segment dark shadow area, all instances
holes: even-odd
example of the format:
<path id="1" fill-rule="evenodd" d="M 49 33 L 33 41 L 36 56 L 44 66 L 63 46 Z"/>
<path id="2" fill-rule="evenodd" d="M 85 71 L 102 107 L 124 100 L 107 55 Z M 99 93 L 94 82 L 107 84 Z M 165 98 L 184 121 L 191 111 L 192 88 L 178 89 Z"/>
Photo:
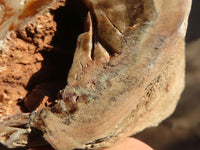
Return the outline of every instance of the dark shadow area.
<path id="1" fill-rule="evenodd" d="M 42 148 L 40 149 L 44 148 L 51 147 L 49 143 L 45 140 L 43 136 L 43 132 L 35 128 L 31 128 L 31 134 L 29 134 L 28 139 L 28 145 L 26 145 L 27 150 L 29 148 Z"/>
<path id="2" fill-rule="evenodd" d="M 200 146 L 200 138 L 198 137 L 195 138 L 191 137 L 187 137 L 189 138 L 181 141 L 175 141 L 174 144 L 170 145 L 167 147 L 166 148 L 166 149 L 171 150 L 199 150 Z"/>
<path id="3" fill-rule="evenodd" d="M 73 54 L 76 47 L 76 40 L 79 34 L 83 33 L 84 29 L 84 20 L 88 10 L 82 0 L 68 0 L 65 7 L 62 7 L 52 12 L 54 15 L 54 19 L 57 24 L 57 31 L 52 41 L 52 45 L 57 48 L 61 49 L 65 49 L 65 53 L 66 52 L 69 54 Z M 70 57 L 71 59 L 74 57 Z"/>
<path id="4" fill-rule="evenodd" d="M 57 99 L 57 95 L 58 91 L 63 89 L 67 83 L 67 76 L 73 60 L 73 55 L 76 47 L 76 43 L 78 35 L 84 32 L 84 19 L 88 11 L 86 7 L 81 0 L 68 0 L 65 7 L 62 7 L 56 10 L 50 12 L 54 15 L 54 20 L 57 24 L 57 30 L 51 44 L 53 47 L 53 49 L 40 51 L 44 59 L 42 63 L 42 68 L 36 73 L 32 75 L 26 88 L 29 91 L 25 99 L 26 103 L 29 103 L 35 97 L 40 100 L 36 101 L 42 101 L 45 96 L 48 96 L 49 101 L 53 101 Z M 31 95 L 33 92 L 37 93 Z"/>
<path id="5" fill-rule="evenodd" d="M 197 39 L 200 38 L 200 8 L 199 10 L 200 6 L 200 0 L 193 0 L 192 3 L 192 7 L 189 18 L 188 27 L 186 37 L 186 43 L 188 43 Z"/>
<path id="6" fill-rule="evenodd" d="M 12 149 L 14 148 L 10 149 L 6 147 L 1 144 L 0 145 L 0 150 L 28 150 L 25 148 L 16 148 Z"/>

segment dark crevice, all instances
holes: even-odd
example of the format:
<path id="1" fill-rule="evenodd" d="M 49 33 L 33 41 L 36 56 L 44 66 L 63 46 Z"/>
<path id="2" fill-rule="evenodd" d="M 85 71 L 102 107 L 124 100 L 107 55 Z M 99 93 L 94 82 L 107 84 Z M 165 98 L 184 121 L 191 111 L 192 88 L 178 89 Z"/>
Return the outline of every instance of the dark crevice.
<path id="1" fill-rule="evenodd" d="M 97 34 L 98 34 L 97 31 L 97 22 L 95 17 L 91 12 L 91 17 L 92 23 L 93 31 L 92 35 L 93 33 L 92 38 L 92 46 L 91 57 L 93 61 L 94 59 L 94 47 L 95 49 L 94 45 L 95 47 L 95 42 L 99 41 L 96 39 L 98 39 Z"/>
<path id="2" fill-rule="evenodd" d="M 108 43 L 104 41 L 99 38 L 98 38 L 100 43 L 102 46 L 103 48 L 104 46 L 104 50 L 105 48 L 111 57 L 115 57 L 117 55 L 115 54 L 119 54 L 118 53 L 114 51 L 114 50 Z"/>
<path id="3" fill-rule="evenodd" d="M 113 57 L 117 54 L 116 53 L 112 47 L 106 42 L 100 38 L 98 34 L 99 34 L 98 32 L 97 19 L 95 15 L 93 14 L 95 13 L 91 13 L 91 15 L 93 26 L 93 44 L 92 55 L 91 57 L 94 61 L 94 43 L 98 41 L 105 50 L 106 48 L 106 50 L 111 57 Z"/>
<path id="4" fill-rule="evenodd" d="M 73 60 L 74 50 L 75 52 L 77 38 L 80 34 L 84 32 L 84 19 L 87 14 L 88 10 L 81 0 L 68 0 L 65 7 L 62 7 L 56 10 L 52 10 L 51 12 L 54 16 L 54 20 L 57 24 L 57 30 L 53 39 L 51 43 L 51 47 L 52 45 L 54 49 L 42 50 L 40 52 L 45 60 L 42 63 L 42 67 L 39 71 L 32 75 L 26 88 L 29 91 L 25 99 L 25 103 L 31 103 L 32 99 L 36 96 L 41 102 L 46 95 L 49 101 L 54 101 L 57 97 L 57 93 L 64 88 L 67 84 L 67 76 L 71 66 Z M 35 95 L 32 96 L 33 91 L 42 95 L 38 95 L 40 96 Z"/>
<path id="5" fill-rule="evenodd" d="M 67 52 L 72 53 L 76 47 L 76 40 L 79 34 L 80 34 L 84 32 L 84 21 L 85 17 L 87 14 L 88 10 L 83 3 L 82 0 L 68 0 L 65 7 L 62 7 L 56 10 L 57 11 L 52 11 L 55 17 L 54 18 L 56 19 L 54 19 L 57 23 L 57 30 L 56 34 L 53 39 L 52 44 L 53 46 L 58 48 L 63 49 Z"/>

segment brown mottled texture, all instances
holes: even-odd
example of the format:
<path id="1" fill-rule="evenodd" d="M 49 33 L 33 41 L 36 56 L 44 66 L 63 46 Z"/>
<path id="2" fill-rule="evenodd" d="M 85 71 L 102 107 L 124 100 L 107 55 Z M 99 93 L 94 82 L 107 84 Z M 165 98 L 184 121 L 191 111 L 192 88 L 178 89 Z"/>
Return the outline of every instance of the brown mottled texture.
<path id="1" fill-rule="evenodd" d="M 85 30 L 77 39 L 77 43 L 72 65 L 67 78 L 67 85 L 58 95 L 50 105 L 46 106 L 41 106 L 45 91 L 39 89 L 43 89 L 50 93 L 52 89 L 48 82 L 45 84 L 39 84 L 29 93 L 24 101 L 24 107 L 30 111 L 37 109 L 30 114 L 30 119 L 26 126 L 28 135 L 32 134 L 32 127 L 42 132 L 44 138 L 54 148 L 58 150 L 73 149 L 100 149 L 104 147 L 108 147 L 126 137 L 139 132 L 148 127 L 158 125 L 160 122 L 173 113 L 184 86 L 185 61 L 184 56 L 184 41 L 191 0 L 156 0 L 131 0 L 83 0 L 84 4 L 88 11 L 85 17 Z M 15 147 L 2 140 L 1 143 L 9 147 Z M 34 46 L 41 45 L 38 39 L 36 41 Z M 19 139 L 12 137 L 10 141 L 14 141 Z M 38 47 L 34 54 L 41 50 Z M 81 1 L 76 1 L 78 5 Z M 18 134 L 23 135 L 23 132 Z M 34 35 L 37 34 L 30 32 Z"/>
<path id="2" fill-rule="evenodd" d="M 42 55 L 38 51 L 41 49 L 47 49 L 51 46 L 49 45 L 56 29 L 56 25 L 53 21 L 53 17 L 49 15 L 37 16 L 34 24 L 30 24 L 26 27 L 25 31 L 19 31 L 11 34 L 9 39 L 4 41 L 6 42 L 2 45 L 6 45 L 6 47 L 3 46 L 1 49 L 0 60 L 1 73 L 0 76 L 0 92 L 3 96 L 3 103 L 8 103 L 3 105 L 3 106 L 7 107 L 1 110 L 2 115 L 10 115 L 15 114 L 20 111 L 18 109 L 17 112 L 11 112 L 6 108 L 10 108 L 14 110 L 12 106 L 16 107 L 17 99 L 26 97 L 27 91 L 25 88 L 29 82 L 30 78 L 34 73 L 38 72 L 41 68 L 43 59 Z"/>
<path id="3" fill-rule="evenodd" d="M 0 109 L 0 116 L 13 115 L 22 112 L 17 104 L 20 100 L 27 96 L 29 98 L 27 89 L 31 76 L 37 72 L 41 69 L 44 59 L 40 51 L 43 50 L 48 50 L 53 47 L 50 44 L 50 43 L 55 33 L 56 29 L 56 24 L 53 20 L 53 16 L 50 13 L 40 14 L 38 3 L 35 5 L 36 1 L 25 1 L 25 6 L 24 11 L 34 11 L 29 8 L 25 8 L 30 5 L 34 5 L 36 7 L 38 14 L 30 12 L 31 14 L 32 20 L 29 18 L 32 22 L 27 22 L 24 15 L 23 21 L 27 23 L 24 30 L 20 30 L 15 32 L 13 32 L 2 40 L 1 39 L 0 51 L 0 93 L 2 97 Z M 44 96 L 41 92 L 37 91 L 37 95 L 32 94 L 34 97 L 38 97 L 34 101 L 35 105 L 32 109 L 27 105 L 27 109 L 32 111 L 39 105 L 42 100 Z M 1 30 L 1 38 L 2 38 L 4 30 L 4 25 L 0 26 Z M 19 29 L 18 25 L 14 25 L 13 29 Z M 6 5 L 5 6 L 9 5 L 9 1 L 5 1 Z M 30 17 L 28 15 L 30 13 L 26 13 L 26 17 Z M 9 20 L 8 16 L 4 16 L 5 18 Z M 47 5 L 45 1 L 43 5 Z M 2 22 L 3 25 L 7 21 Z M 13 22 L 18 20 L 16 18 Z M 0 2 L 4 5 L 3 1 Z M 7 8 L 6 11 L 10 11 Z M 19 15 L 23 15 L 23 13 Z M 26 99 L 25 104 L 26 106 Z"/>

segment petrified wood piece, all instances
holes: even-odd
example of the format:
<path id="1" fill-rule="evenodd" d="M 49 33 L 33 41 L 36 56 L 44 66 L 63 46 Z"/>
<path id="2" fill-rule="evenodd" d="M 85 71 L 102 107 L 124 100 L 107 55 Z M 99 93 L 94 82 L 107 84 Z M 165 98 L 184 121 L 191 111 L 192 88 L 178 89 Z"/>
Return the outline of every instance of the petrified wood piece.
<path id="1" fill-rule="evenodd" d="M 18 93 L 22 97 L 17 98 L 25 98 L 23 102 L 26 110 L 33 111 L 29 114 L 23 113 L 16 115 L 22 110 L 12 107 L 16 103 L 16 93 L 14 98 L 7 99 L 8 104 L 1 105 L 6 110 L 11 110 L 6 114 L 2 114 L 1 122 L 0 139 L 1 143 L 8 147 L 22 147 L 36 145 L 33 139 L 28 141 L 28 135 L 35 134 L 33 128 L 42 132 L 44 138 L 56 149 L 60 150 L 82 148 L 97 149 L 110 146 L 124 137 L 129 136 L 151 126 L 155 126 L 173 112 L 184 86 L 184 74 L 185 70 L 184 51 L 184 39 L 187 25 L 187 21 L 191 3 L 190 0 L 123 0 L 84 0 L 83 3 L 88 10 L 85 20 L 85 28 L 84 33 L 80 34 L 78 38 L 72 65 L 68 74 L 66 87 L 58 93 L 58 98 L 50 102 L 41 89 L 51 89 L 48 83 L 39 83 L 26 95 L 20 93 L 27 84 L 28 80 L 22 84 L 17 82 L 21 89 Z M 11 75 L 11 79 L 21 78 L 25 76 L 29 77 L 40 68 L 42 60 L 40 50 L 50 48 L 49 42 L 53 36 L 54 32 L 49 33 L 45 31 L 54 31 L 55 27 L 52 20 L 51 28 L 45 27 L 41 38 L 40 32 L 32 32 L 38 30 L 41 24 L 40 23 L 46 19 L 34 20 L 34 19 L 48 15 L 48 8 L 55 7 L 57 1 L 50 1 L 47 5 L 45 0 L 44 6 L 34 11 L 40 15 L 33 14 L 33 23 L 25 26 L 25 30 L 15 32 L 9 35 L 11 40 L 4 38 L 2 43 L 2 59 L 6 53 L 6 61 L 11 60 L 18 49 L 24 49 L 25 54 L 32 56 L 29 62 L 20 62 L 24 59 L 16 59 L 17 62 L 12 61 L 11 68 L 14 68 L 19 62 L 24 64 L 24 68 L 31 64 L 34 69 L 30 74 L 25 73 Z M 17 49 L 12 49 L 13 39 L 19 40 L 19 36 L 24 44 L 13 46 Z M 21 29 L 21 22 L 19 22 L 20 27 L 14 23 L 14 27 L 6 28 L 4 34 L 8 32 L 8 29 Z M 21 16 L 26 17 L 26 12 L 25 15 L 18 15 L 18 21 Z M 35 46 L 31 52 L 30 45 Z M 6 93 L 2 94 L 2 102 Z M 77 0 L 77 5 L 83 2 Z M 58 82 L 51 84 L 56 86 Z M 3 32 L 5 27 L 1 26 Z M 6 77 L 2 75 L 0 79 Z M 11 83 L 16 84 L 15 80 Z M 47 106 L 43 105 L 46 101 Z M 1 83 L 5 83 L 3 79 Z"/>

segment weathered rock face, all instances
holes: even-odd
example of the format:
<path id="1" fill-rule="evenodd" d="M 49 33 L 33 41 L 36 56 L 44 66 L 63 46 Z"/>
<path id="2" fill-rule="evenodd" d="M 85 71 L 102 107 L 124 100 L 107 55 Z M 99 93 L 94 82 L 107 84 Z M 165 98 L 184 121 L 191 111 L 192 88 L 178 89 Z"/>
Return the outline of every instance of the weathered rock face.
<path id="1" fill-rule="evenodd" d="M 31 84 L 30 79 L 32 75 L 40 70 L 42 66 L 42 62 L 44 59 L 41 53 L 38 53 L 42 50 L 47 50 L 51 48 L 50 43 L 54 34 L 56 30 L 56 24 L 53 20 L 53 16 L 48 12 L 44 12 L 51 8 L 52 9 L 58 7 L 63 4 L 52 0 L 48 1 L 40 0 L 34 1 L 29 0 L 25 1 L 0 0 L 1 7 L 0 14 L 1 14 L 0 27 L 0 38 L 1 42 L 0 49 L 0 72 L 1 70 L 0 79 L 0 93 L 1 97 L 0 116 L 11 115 L 15 114 L 20 112 L 20 108 L 17 105 L 17 101 L 24 98 L 27 94 L 27 88 L 31 88 Z M 14 30 L 19 30 L 15 33 Z"/>
<path id="2" fill-rule="evenodd" d="M 159 150 L 180 149 L 184 150 L 193 149 L 199 149 L 200 147 L 199 142 L 200 128 L 199 124 L 200 120 L 199 116 L 200 112 L 199 96 L 200 90 L 200 62 L 199 58 L 200 52 L 200 39 L 187 43 L 186 52 L 186 87 L 183 93 L 175 111 L 172 116 L 171 116 L 164 121 L 157 127 L 150 128 L 143 131 L 134 136 L 144 142 L 156 149 Z"/>
<path id="3" fill-rule="evenodd" d="M 84 0 L 82 4 L 82 1 L 76 1 L 77 5 L 81 4 L 88 9 L 85 21 L 85 31 L 78 37 L 72 65 L 67 78 L 67 85 L 54 102 L 49 105 L 49 97 L 45 98 L 45 91 L 51 92 L 50 87 L 48 83 L 43 84 L 39 80 L 37 85 L 27 95 L 26 87 L 30 77 L 41 68 L 42 55 L 38 51 L 50 48 L 49 43 L 54 34 L 55 29 L 55 25 L 50 15 L 45 11 L 35 18 L 32 24 L 26 26 L 25 30 L 16 32 L 10 34 L 11 40 L 4 39 L 2 48 L 8 48 L 2 52 L 2 60 L 9 63 L 2 63 L 6 70 L 0 76 L 1 84 L 3 109 L 9 113 L 2 113 L 2 116 L 18 114 L 20 111 L 19 107 L 15 109 L 16 103 L 16 99 L 25 97 L 23 106 L 30 111 L 37 110 L 29 114 L 22 114 L 8 118 L 2 117 L 0 136 L 1 143 L 9 147 L 14 147 L 31 145 L 27 139 L 27 135 L 33 134 L 32 127 L 42 131 L 44 137 L 54 148 L 59 150 L 81 148 L 97 149 L 110 146 L 124 137 L 134 134 L 150 126 L 154 126 L 167 117 L 173 112 L 184 86 L 185 63 L 184 58 L 184 40 L 191 1 L 189 0 L 166 1 L 162 0 L 112 0 L 108 1 L 104 0 Z M 5 89 L 11 87 L 10 97 L 6 99 L 8 103 L 4 103 L 4 95 L 8 95 Z M 18 69 L 16 73 L 11 70 L 19 64 L 24 65 L 23 69 Z M 27 124 L 27 130 L 17 127 L 23 124 Z M 16 40 L 17 45 L 12 49 L 13 40 Z M 4 78 L 9 76 L 8 81 L 14 80 L 12 82 L 5 82 Z M 43 8 L 36 9 L 38 14 Z M 52 85 L 58 86 L 57 81 Z M 20 117 L 23 122 L 17 121 Z M 47 106 L 41 105 L 46 102 Z M 11 89 L 16 88 L 18 92 Z M 45 2 L 45 6 L 50 4 Z M 40 89 L 47 89 L 43 91 Z"/>

